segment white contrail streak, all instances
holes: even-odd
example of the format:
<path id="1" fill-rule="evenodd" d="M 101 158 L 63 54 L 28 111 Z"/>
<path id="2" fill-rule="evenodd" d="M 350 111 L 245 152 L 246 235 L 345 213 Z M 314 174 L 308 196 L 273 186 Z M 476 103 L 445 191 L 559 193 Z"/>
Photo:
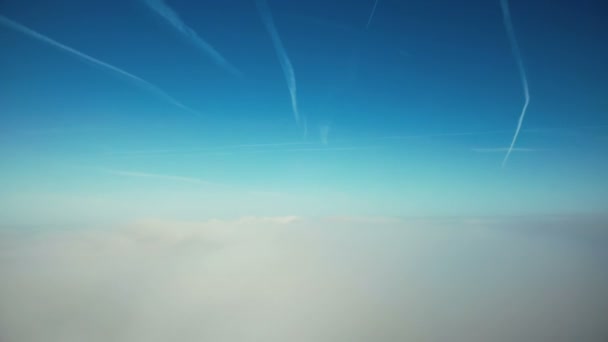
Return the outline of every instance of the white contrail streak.
<path id="1" fill-rule="evenodd" d="M 224 68 L 234 75 L 240 76 L 241 72 L 232 65 L 212 46 L 203 39 L 191 28 L 185 24 L 177 13 L 162 0 L 143 0 L 148 7 L 163 18 L 181 34 L 193 42 L 194 45 L 204 53 L 210 57 L 215 63 Z"/>
<path id="2" fill-rule="evenodd" d="M 525 100 L 518 122 L 516 130 L 509 148 L 503 160 L 502 164 L 503 168 L 505 166 L 517 140 L 530 100 L 529 90 L 527 78 L 519 47 L 512 24 L 508 0 L 500 0 L 501 9 L 502 9 L 504 25 L 510 42 L 513 54 L 517 62 L 523 88 Z"/>
<path id="3" fill-rule="evenodd" d="M 255 0 L 263 23 L 270 36 L 283 71 L 284 75 L 290 94 L 293 113 L 297 123 L 300 124 L 300 115 L 298 109 L 297 103 L 296 82 L 294 70 L 290 60 L 286 52 L 276 28 L 269 8 L 265 0 Z M 306 131 L 306 124 L 304 128 Z"/>
<path id="4" fill-rule="evenodd" d="M 368 21 L 365 28 L 367 30 L 369 27 L 371 23 L 375 13 L 377 5 L 378 5 L 379 0 L 376 0 L 372 9 L 370 16 L 369 15 Z"/>
<path id="5" fill-rule="evenodd" d="M 164 91 L 158 87 L 147 81 L 124 70 L 102 61 L 72 48 L 50 38 L 4 16 L 0 15 L 0 24 L 25 34 L 40 41 L 44 42 L 64 51 L 66 51 L 80 58 L 93 63 L 113 72 L 126 77 L 140 86 L 154 93 L 158 96 L 178 107 L 193 114 L 200 116 L 199 112 L 184 105 L 169 95 Z"/>

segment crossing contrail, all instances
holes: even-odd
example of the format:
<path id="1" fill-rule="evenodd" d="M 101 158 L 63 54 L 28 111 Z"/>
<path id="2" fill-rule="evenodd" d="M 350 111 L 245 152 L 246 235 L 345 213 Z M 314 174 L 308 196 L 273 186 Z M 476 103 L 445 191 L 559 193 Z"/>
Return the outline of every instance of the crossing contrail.
<path id="1" fill-rule="evenodd" d="M 197 111 L 188 107 L 177 100 L 155 85 L 137 76 L 117 67 L 88 55 L 77 50 L 52 39 L 19 23 L 4 16 L 0 15 L 0 24 L 25 34 L 33 38 L 51 45 L 59 49 L 70 53 L 82 59 L 102 67 L 115 73 L 122 75 L 141 87 L 146 89 L 176 106 L 195 115 L 200 116 L 201 114 Z"/>
<path id="2" fill-rule="evenodd" d="M 301 119 L 297 103 L 296 80 L 292 64 L 286 52 L 276 28 L 269 7 L 265 0 L 256 0 L 256 3 L 261 16 L 261 18 L 271 38 L 282 69 L 290 94 L 293 114 L 298 126 L 301 122 Z M 304 125 L 304 129 L 306 133 L 306 120 L 302 120 Z"/>
<path id="3" fill-rule="evenodd" d="M 504 25 L 509 39 L 513 54 L 516 60 L 520 75 L 524 93 L 524 104 L 518 121 L 516 130 L 509 148 L 503 160 L 502 164 L 503 168 L 505 166 L 517 140 L 530 100 L 529 90 L 526 72 L 524 66 L 519 47 L 512 24 L 508 0 L 500 0 L 501 9 L 502 9 Z"/>
<path id="4" fill-rule="evenodd" d="M 211 58 L 215 63 L 224 68 L 233 74 L 238 76 L 242 74 L 232 65 L 212 46 L 198 35 L 194 30 L 184 23 L 178 14 L 171 7 L 166 4 L 164 0 L 144 0 L 145 4 L 152 10 L 163 18 L 181 34 L 193 42 L 193 44 Z"/>

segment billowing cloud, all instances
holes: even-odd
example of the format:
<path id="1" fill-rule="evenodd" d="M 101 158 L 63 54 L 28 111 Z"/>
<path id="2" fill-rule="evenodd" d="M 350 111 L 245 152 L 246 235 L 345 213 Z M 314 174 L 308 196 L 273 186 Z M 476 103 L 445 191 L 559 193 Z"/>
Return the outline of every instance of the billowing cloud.
<path id="1" fill-rule="evenodd" d="M 345 217 L 312 220 L 290 217 L 253 217 L 195 222 L 149 220 L 103 229 L 28 232 L 0 230 L 0 341 L 166 341 L 170 340 L 227 342 L 259 340 L 270 341 L 491 341 L 603 341 L 608 334 L 603 317 L 608 317 L 608 300 L 605 295 L 608 277 L 604 262 L 605 250 L 594 244 L 606 233 L 599 229 L 605 221 L 586 223 L 557 219 L 507 221 L 499 218 L 436 219 L 428 218 L 413 219 Z"/>

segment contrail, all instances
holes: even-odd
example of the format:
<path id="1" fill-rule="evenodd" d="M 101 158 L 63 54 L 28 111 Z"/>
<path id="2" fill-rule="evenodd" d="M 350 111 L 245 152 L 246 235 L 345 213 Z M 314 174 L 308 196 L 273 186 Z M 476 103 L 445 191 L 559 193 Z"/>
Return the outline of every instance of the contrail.
<path id="1" fill-rule="evenodd" d="M 509 148 L 503 160 L 502 164 L 503 168 L 506 164 L 515 144 L 521 128 L 530 100 L 528 84 L 527 78 L 518 43 L 514 31 L 511 19 L 508 0 L 500 0 L 501 9 L 502 9 L 504 25 L 510 42 L 513 54 L 517 62 L 518 67 L 524 92 L 525 101 L 519 118 L 516 130 Z"/>
<path id="2" fill-rule="evenodd" d="M 100 169 L 100 171 L 110 174 L 118 176 L 129 177 L 142 178 L 161 179 L 188 183 L 204 185 L 221 186 L 223 187 L 228 185 L 219 183 L 211 182 L 196 178 L 190 177 L 170 175 L 158 174 L 136 171 L 121 170 L 109 169 Z"/>
<path id="3" fill-rule="evenodd" d="M 361 150 L 375 148 L 380 146 L 354 146 L 332 147 L 320 147 L 321 145 L 313 143 L 285 143 L 281 144 L 261 144 L 239 145 L 232 146 L 202 149 L 184 150 L 160 150 L 110 152 L 109 155 L 132 157 L 165 157 L 175 155 L 185 156 L 188 155 L 197 155 L 201 156 L 210 155 L 215 155 L 219 152 L 223 155 L 232 155 L 246 153 L 252 153 L 254 154 L 269 153 L 304 152 L 319 151 L 342 151 Z M 118 170 L 109 170 L 105 169 L 106 172 L 123 175 L 138 176 L 138 172 L 134 172 Z M 142 177 L 152 177 L 141 174 Z M 260 147 L 264 149 L 255 149 L 255 147 Z M 273 148 L 275 147 L 285 147 L 287 148 Z M 296 147 L 288 147 L 291 145 Z"/>
<path id="4" fill-rule="evenodd" d="M 309 142 L 286 142 L 284 143 L 258 143 L 250 144 L 228 145 L 202 148 L 188 149 L 181 149 L 177 150 L 173 149 L 155 150 L 145 150 L 123 151 L 110 152 L 105 154 L 112 155 L 139 156 L 153 156 L 157 155 L 161 156 L 168 155 L 174 155 L 178 154 L 180 155 L 197 154 L 203 152 L 230 152 L 255 148 L 266 148 L 271 149 L 279 147 L 292 146 L 301 146 L 316 145 L 315 143 Z"/>
<path id="5" fill-rule="evenodd" d="M 375 13 L 377 5 L 378 5 L 379 0 L 376 0 L 372 9 L 370 16 L 369 15 L 368 21 L 365 28 L 367 30 L 369 27 L 371 23 Z"/>
<path id="6" fill-rule="evenodd" d="M 331 125 L 329 124 L 324 124 L 320 126 L 320 136 L 322 144 L 327 145 L 328 143 L 328 139 L 331 127 Z"/>
<path id="7" fill-rule="evenodd" d="M 80 58 L 93 63 L 111 71 L 126 77 L 140 86 L 154 93 L 158 96 L 178 107 L 195 115 L 200 116 L 199 112 L 184 105 L 153 84 L 124 70 L 102 61 L 72 48 L 50 38 L 4 16 L 0 15 L 0 23 L 10 28 L 15 30 L 60 49 L 68 52 Z"/>
<path id="8" fill-rule="evenodd" d="M 400 140 L 420 138 L 433 138 L 440 137 L 463 136 L 491 135 L 512 132 L 505 130 L 496 130 L 492 131 L 468 132 L 441 133 L 419 134 L 406 135 L 394 136 L 387 136 L 375 138 L 375 139 L 380 140 Z"/>
<path id="9" fill-rule="evenodd" d="M 484 153 L 505 152 L 509 151 L 509 148 L 504 147 L 506 148 L 473 148 L 472 150 L 473 152 Z M 541 151 L 540 149 L 532 148 L 513 148 L 512 147 L 511 152 L 537 152 Z"/>
<path id="10" fill-rule="evenodd" d="M 314 148 L 295 148 L 291 149 L 279 150 L 278 152 L 301 152 L 324 151 L 343 151 L 364 150 L 373 149 L 379 147 L 377 146 L 356 146 L 352 147 L 336 147 Z M 270 151 L 272 152 L 276 152 L 277 151 Z"/>
<path id="11" fill-rule="evenodd" d="M 329 90 L 327 102 L 344 95 L 349 89 L 358 79 L 360 59 L 363 41 L 366 37 L 375 14 L 379 1 L 380 0 L 375 0 L 374 4 L 365 26 L 364 30 L 355 30 L 358 35 L 360 34 L 349 58 L 345 61 L 346 69 L 346 75 L 340 83 L 342 83 Z M 327 134 L 330 131 L 324 132 L 322 127 L 321 136 L 322 141 L 325 145 L 327 142 Z M 329 119 L 331 120 L 334 115 L 333 111 Z"/>
<path id="12" fill-rule="evenodd" d="M 255 0 L 262 20 L 271 38 L 277 55 L 281 65 L 291 98 L 292 109 L 296 122 L 300 125 L 300 116 L 297 105 L 296 82 L 294 70 L 290 60 L 286 52 L 276 28 L 269 8 L 266 0 Z M 304 123 L 305 135 L 307 129 Z"/>
<path id="13" fill-rule="evenodd" d="M 265 190 L 260 191 L 256 189 L 246 188 L 241 187 L 234 184 L 220 183 L 208 181 L 198 178 L 183 176 L 151 173 L 138 171 L 101 168 L 96 168 L 96 171 L 115 176 L 124 177 L 146 179 L 151 179 L 197 185 L 206 187 L 237 191 L 244 191 L 245 193 L 259 195 L 283 196 L 284 194 L 280 192 L 276 192 Z"/>
<path id="14" fill-rule="evenodd" d="M 166 4 L 164 0 L 143 0 L 148 7 L 162 17 L 181 34 L 193 42 L 194 45 L 211 58 L 215 63 L 224 68 L 234 75 L 240 76 L 241 72 L 232 65 L 212 46 L 203 39 L 191 28 L 185 24 L 174 10 Z"/>

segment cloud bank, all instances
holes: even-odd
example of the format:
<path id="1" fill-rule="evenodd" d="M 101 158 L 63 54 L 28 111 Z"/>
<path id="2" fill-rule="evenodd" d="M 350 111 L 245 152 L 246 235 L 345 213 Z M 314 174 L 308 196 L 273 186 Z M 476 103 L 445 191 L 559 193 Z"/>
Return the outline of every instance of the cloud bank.
<path id="1" fill-rule="evenodd" d="M 604 341 L 608 333 L 604 319 L 608 315 L 606 251 L 590 243 L 606 231 L 564 220 L 502 222 L 488 219 L 449 220 L 345 217 L 311 220 L 289 217 L 254 217 L 196 222 L 145 221 L 103 229 L 62 230 L 33 232 L 0 230 L 0 341 L 23 341 L 220 341 L 405 341 Z M 582 239 L 581 229 L 593 233 Z M 592 227 L 606 227 L 599 222 Z"/>

